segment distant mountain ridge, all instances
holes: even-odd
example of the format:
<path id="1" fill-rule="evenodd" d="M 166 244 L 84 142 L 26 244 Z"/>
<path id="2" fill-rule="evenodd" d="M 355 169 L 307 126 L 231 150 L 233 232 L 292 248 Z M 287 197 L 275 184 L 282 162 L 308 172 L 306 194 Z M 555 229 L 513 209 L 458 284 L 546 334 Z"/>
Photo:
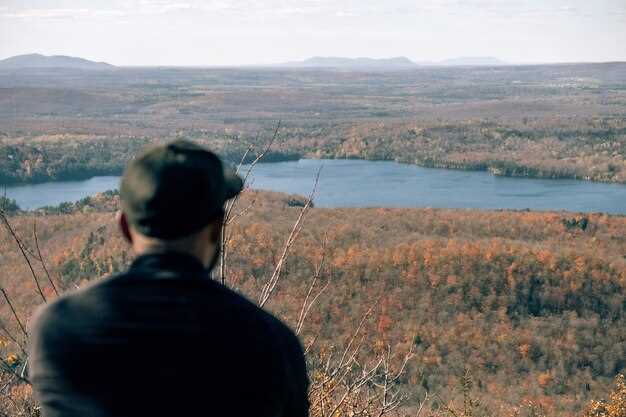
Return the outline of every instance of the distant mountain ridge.
<path id="1" fill-rule="evenodd" d="M 89 70 L 105 70 L 115 68 L 113 65 L 103 62 L 96 62 L 81 58 L 61 55 L 47 56 L 39 54 L 26 54 L 11 57 L 0 61 L 0 69 L 38 68 L 67 68 Z"/>
<path id="2" fill-rule="evenodd" d="M 317 56 L 301 61 L 289 62 L 282 65 L 286 66 L 301 67 L 366 67 L 408 67 L 413 66 L 416 64 L 405 57 L 400 57 L 384 58 L 380 59 L 364 57 L 355 58 L 337 57 L 325 57 Z"/>
<path id="3" fill-rule="evenodd" d="M 507 63 L 503 61 L 493 57 L 460 57 L 458 58 L 448 59 L 440 62 L 439 64 L 453 66 L 490 66 L 507 65 Z"/>
<path id="4" fill-rule="evenodd" d="M 404 56 L 385 58 L 360 57 L 354 58 L 326 56 L 316 56 L 300 61 L 293 61 L 275 65 L 274 66 L 300 68 L 321 68 L 404 69 L 422 66 L 496 66 L 509 65 L 508 63 L 493 57 L 462 57 L 449 59 L 441 61 L 421 61 L 415 62 Z M 90 70 L 109 70 L 117 67 L 105 62 L 96 62 L 82 58 L 62 55 L 56 55 L 48 56 L 40 54 L 23 54 L 0 60 L 0 69 L 41 68 L 56 68 Z"/>
<path id="5" fill-rule="evenodd" d="M 294 61 L 285 63 L 279 65 L 288 67 L 309 68 L 407 68 L 419 66 L 493 66 L 508 65 L 508 63 L 493 57 L 462 57 L 439 61 L 427 61 L 415 62 L 406 57 L 380 58 L 382 59 L 363 57 L 356 58 L 336 57 L 322 57 L 318 56 L 299 61 Z"/>

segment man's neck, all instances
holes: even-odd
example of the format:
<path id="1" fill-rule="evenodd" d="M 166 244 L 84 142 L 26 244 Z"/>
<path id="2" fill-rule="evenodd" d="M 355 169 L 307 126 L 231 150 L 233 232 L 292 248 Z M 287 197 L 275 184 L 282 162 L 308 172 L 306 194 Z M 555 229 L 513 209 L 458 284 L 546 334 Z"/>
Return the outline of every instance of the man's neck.
<path id="1" fill-rule="evenodd" d="M 174 254 L 185 255 L 193 258 L 200 262 L 204 267 L 209 266 L 209 262 L 211 259 L 207 260 L 204 251 L 196 250 L 191 250 L 188 248 L 181 248 L 168 245 L 151 245 L 151 246 L 139 248 L 133 248 L 136 255 L 138 257 L 146 255 L 159 255 Z"/>

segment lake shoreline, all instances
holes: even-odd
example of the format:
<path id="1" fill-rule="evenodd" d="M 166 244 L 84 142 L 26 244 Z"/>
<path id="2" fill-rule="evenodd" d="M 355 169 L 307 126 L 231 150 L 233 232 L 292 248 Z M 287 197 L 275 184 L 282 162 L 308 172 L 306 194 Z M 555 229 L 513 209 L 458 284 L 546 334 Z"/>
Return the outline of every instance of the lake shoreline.
<path id="1" fill-rule="evenodd" d="M 522 214 L 526 213 L 545 214 L 553 214 L 565 216 L 564 220 L 585 218 L 589 216 L 605 215 L 614 218 L 626 218 L 626 214 L 598 212 L 586 212 L 562 210 L 533 210 L 528 208 L 520 209 L 466 208 L 422 207 L 316 207 L 313 203 L 309 209 L 320 211 L 363 211 L 382 210 L 386 212 L 405 211 L 428 211 L 470 213 L 501 213 Z M 80 212 L 84 214 L 99 212 L 116 212 L 119 208 L 119 190 L 105 190 L 85 197 L 76 201 L 68 201 L 52 206 L 47 206 L 26 210 L 21 210 L 11 213 L 7 213 L 9 217 L 18 216 L 37 216 L 66 215 Z M 270 199 L 283 201 L 285 208 L 301 209 L 302 205 L 294 205 L 290 203 L 295 200 L 305 202 L 307 197 L 304 195 L 292 194 L 263 189 L 250 189 L 252 193 L 271 196 Z"/>
<path id="2" fill-rule="evenodd" d="M 258 163 L 267 164 L 296 161 L 307 159 L 318 160 L 352 160 L 378 162 L 395 162 L 399 164 L 415 166 L 430 169 L 442 169 L 473 172 L 487 172 L 494 177 L 521 178 L 551 180 L 569 180 L 584 181 L 592 183 L 626 185 L 626 182 L 622 182 L 604 178 L 597 178 L 571 173 L 544 172 L 535 168 L 523 166 L 511 161 L 488 161 L 472 163 L 461 163 L 448 161 L 420 160 L 408 160 L 401 158 L 372 158 L 353 156 L 335 157 L 331 155 L 324 155 L 323 159 L 313 154 L 306 153 L 302 154 L 274 152 L 269 159 Z M 99 169 L 87 171 L 83 171 L 79 174 L 67 174 L 61 173 L 61 175 L 45 177 L 40 176 L 33 179 L 18 179 L 14 177 L 10 178 L 0 176 L 0 190 L 4 187 L 24 186 L 66 181 L 82 181 L 101 176 L 120 176 L 124 173 L 125 164 L 111 169 Z M 236 166 L 241 162 L 229 158 L 226 162 Z M 250 163 L 255 158 L 247 157 L 244 163 Z"/>
<path id="3" fill-rule="evenodd" d="M 384 159 L 380 158 L 346 157 L 336 158 L 332 156 L 326 156 L 323 158 L 318 158 L 314 155 L 307 155 L 307 159 L 319 159 L 375 161 L 396 162 L 400 164 L 411 165 L 423 168 L 444 169 L 475 172 L 487 172 L 492 175 L 497 177 L 518 178 L 553 180 L 573 180 L 595 183 L 626 185 L 626 181 L 622 182 L 604 178 L 597 178 L 571 173 L 543 172 L 535 168 L 519 165 L 513 161 L 496 160 L 472 163 L 463 163 L 447 161 L 435 161 L 417 160 L 413 161 L 400 158 L 394 158 Z"/>
<path id="4" fill-rule="evenodd" d="M 372 161 L 356 159 L 304 159 L 294 161 L 257 164 L 247 184 L 252 188 L 307 196 L 311 192 L 316 174 L 321 169 L 319 185 L 314 201 L 318 208 L 353 207 L 406 208 L 414 207 L 486 209 L 549 211 L 563 211 L 575 213 L 604 212 L 614 214 L 626 214 L 626 187 L 620 184 L 594 183 L 572 179 L 543 179 L 497 176 L 487 172 L 420 167 L 416 165 L 380 160 Z M 29 210 L 75 202 L 93 194 L 119 188 L 119 176 L 102 176 L 80 181 L 53 182 L 7 187 L 7 196 L 12 199 L 24 210 Z M 243 173 L 250 166 L 243 165 Z"/>

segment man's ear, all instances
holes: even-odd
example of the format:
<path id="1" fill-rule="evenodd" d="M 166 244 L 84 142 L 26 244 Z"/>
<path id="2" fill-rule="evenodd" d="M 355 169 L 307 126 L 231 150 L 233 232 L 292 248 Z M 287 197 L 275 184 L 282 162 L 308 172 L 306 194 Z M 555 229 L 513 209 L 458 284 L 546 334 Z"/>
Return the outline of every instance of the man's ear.
<path id="1" fill-rule="evenodd" d="M 211 223 L 210 237 L 212 242 L 219 242 L 221 239 L 221 235 L 224 221 L 224 217 L 225 215 L 223 211 L 221 214 L 217 216 L 215 220 Z"/>
<path id="2" fill-rule="evenodd" d="M 132 236 L 126 215 L 119 209 L 116 214 L 116 221 L 121 232 L 124 238 L 128 243 L 132 244 L 133 242 Z"/>

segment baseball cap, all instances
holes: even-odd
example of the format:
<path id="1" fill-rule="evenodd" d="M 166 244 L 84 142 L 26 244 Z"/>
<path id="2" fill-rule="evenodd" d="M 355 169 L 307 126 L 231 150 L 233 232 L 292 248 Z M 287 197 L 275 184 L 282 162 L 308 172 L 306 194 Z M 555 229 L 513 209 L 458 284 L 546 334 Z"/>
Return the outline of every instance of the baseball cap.
<path id="1" fill-rule="evenodd" d="M 243 188 L 243 181 L 229 165 L 225 166 L 216 154 L 203 147 L 188 141 L 179 140 L 150 148 L 135 158 L 128 164 L 121 180 L 120 189 L 121 207 L 131 225 L 141 233 L 147 236 L 164 239 L 174 239 L 188 235 L 204 227 L 221 214 L 225 202 L 240 193 Z"/>

